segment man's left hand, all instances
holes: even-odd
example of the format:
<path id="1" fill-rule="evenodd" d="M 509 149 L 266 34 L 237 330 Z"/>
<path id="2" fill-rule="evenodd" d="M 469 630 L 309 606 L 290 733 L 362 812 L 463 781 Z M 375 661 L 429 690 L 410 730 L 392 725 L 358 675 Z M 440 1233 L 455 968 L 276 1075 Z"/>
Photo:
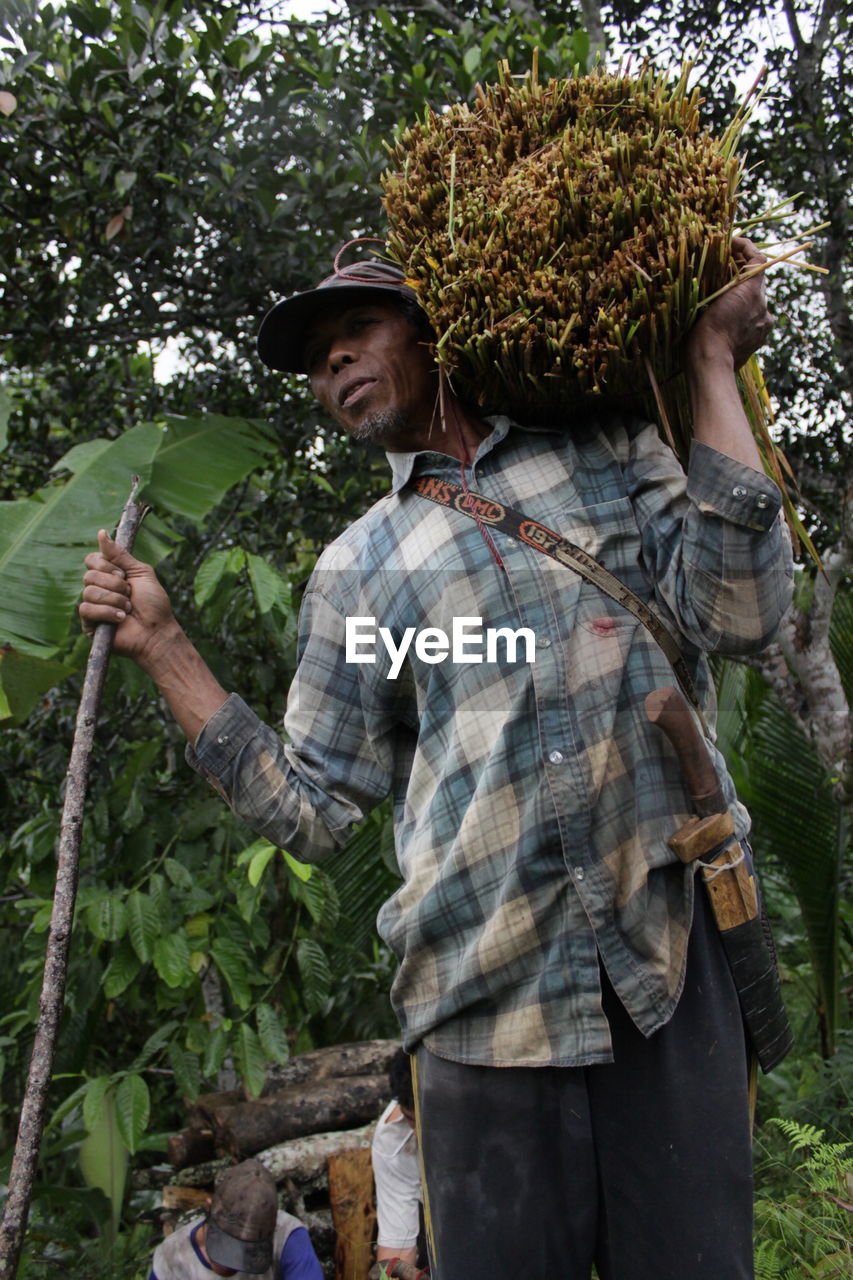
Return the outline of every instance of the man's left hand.
<path id="1" fill-rule="evenodd" d="M 700 360 L 723 356 L 732 360 L 734 369 L 740 368 L 764 343 L 772 327 L 773 318 L 767 307 L 764 271 L 747 274 L 753 269 L 768 261 L 751 241 L 743 237 L 735 237 L 732 242 L 732 254 L 743 278 L 704 309 L 689 333 L 686 344 L 687 364 Z"/>

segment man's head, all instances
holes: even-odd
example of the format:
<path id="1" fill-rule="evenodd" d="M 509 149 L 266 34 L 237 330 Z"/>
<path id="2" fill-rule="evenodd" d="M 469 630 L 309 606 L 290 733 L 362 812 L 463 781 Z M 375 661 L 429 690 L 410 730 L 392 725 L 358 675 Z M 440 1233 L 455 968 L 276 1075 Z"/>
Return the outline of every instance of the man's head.
<path id="1" fill-rule="evenodd" d="M 436 410 L 437 370 L 429 344 L 433 333 L 412 289 L 405 283 L 402 271 L 390 264 L 373 262 L 349 266 L 321 281 L 317 288 L 281 301 L 265 318 L 258 337 L 259 354 L 273 368 L 307 373 L 316 398 L 352 438 L 399 450 L 422 447 L 429 437 Z"/>
<path id="2" fill-rule="evenodd" d="M 323 279 L 315 288 L 295 294 L 278 302 L 265 317 L 259 330 L 257 342 L 260 357 L 269 367 L 284 372 L 306 373 L 305 350 L 306 339 L 314 321 L 324 314 L 339 313 L 353 306 L 377 302 L 392 302 L 419 331 L 425 341 L 433 335 L 426 317 L 420 306 L 416 292 L 406 283 L 403 271 L 389 262 L 367 261 L 342 267 Z"/>
<path id="3" fill-rule="evenodd" d="M 278 1206 L 275 1182 L 268 1170 L 257 1160 L 247 1160 L 223 1173 L 216 1187 L 207 1219 L 204 1247 L 209 1258 L 221 1275 L 240 1271 L 260 1275 L 271 1267 L 273 1259 L 273 1240 Z"/>

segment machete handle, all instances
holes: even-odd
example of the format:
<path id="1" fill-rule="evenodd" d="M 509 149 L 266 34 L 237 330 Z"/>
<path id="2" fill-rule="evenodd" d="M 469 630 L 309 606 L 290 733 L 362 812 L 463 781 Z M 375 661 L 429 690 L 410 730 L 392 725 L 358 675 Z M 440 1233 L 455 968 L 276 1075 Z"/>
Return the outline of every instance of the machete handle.
<path id="1" fill-rule="evenodd" d="M 685 698 L 675 686 L 655 690 L 646 697 L 644 704 L 647 718 L 662 730 L 678 757 L 696 813 L 701 817 L 726 811 L 726 806 L 712 758 L 698 725 Z"/>
<path id="2" fill-rule="evenodd" d="M 730 812 L 710 814 L 702 819 L 692 814 L 682 826 L 668 842 L 670 846 L 682 862 L 688 864 L 720 848 L 725 844 L 731 843 L 734 837 L 734 825 Z"/>

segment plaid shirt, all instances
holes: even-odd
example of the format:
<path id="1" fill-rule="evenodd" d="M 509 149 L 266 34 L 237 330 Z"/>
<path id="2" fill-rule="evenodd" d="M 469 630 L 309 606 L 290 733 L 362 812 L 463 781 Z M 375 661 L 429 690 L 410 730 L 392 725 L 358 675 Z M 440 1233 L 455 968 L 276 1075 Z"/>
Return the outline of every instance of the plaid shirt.
<path id="1" fill-rule="evenodd" d="M 254 829 L 305 860 L 316 860 L 345 843 L 353 824 L 390 791 L 402 885 L 380 911 L 379 930 L 400 961 L 392 995 L 408 1048 L 422 1039 L 433 1052 L 457 1061 L 493 1065 L 579 1065 L 611 1060 L 610 1033 L 600 1005 L 598 955 L 632 1019 L 647 1036 L 669 1020 L 682 988 L 694 879 L 666 843 L 691 810 L 678 762 L 659 730 L 646 722 L 642 700 L 651 689 L 675 683 L 667 661 L 649 633 L 625 610 L 566 568 L 503 533 L 492 531 L 503 569 L 471 517 L 427 501 L 405 486 L 412 475 L 428 474 L 458 481 L 460 464 L 442 453 L 391 454 L 394 489 L 325 550 L 309 583 L 301 616 L 300 658 L 285 717 L 286 745 L 233 694 L 204 728 L 189 758 Z M 708 720 L 713 723 L 713 690 L 704 652 L 747 653 L 766 646 L 790 599 L 792 561 L 777 489 L 764 475 L 694 441 L 688 478 L 653 426 L 628 418 L 561 432 L 522 428 L 498 417 L 467 472 L 469 487 L 548 525 L 583 547 L 653 607 L 683 643 Z M 435 661 L 436 650 L 412 645 L 396 679 L 389 678 L 391 659 L 377 634 L 374 663 L 346 662 L 346 619 L 373 618 L 399 644 L 407 628 L 452 630 L 454 617 L 481 618 L 482 628 L 527 627 L 535 634 L 535 662 L 499 643 L 491 661 Z M 720 754 L 714 753 L 739 836 L 749 828 Z"/>

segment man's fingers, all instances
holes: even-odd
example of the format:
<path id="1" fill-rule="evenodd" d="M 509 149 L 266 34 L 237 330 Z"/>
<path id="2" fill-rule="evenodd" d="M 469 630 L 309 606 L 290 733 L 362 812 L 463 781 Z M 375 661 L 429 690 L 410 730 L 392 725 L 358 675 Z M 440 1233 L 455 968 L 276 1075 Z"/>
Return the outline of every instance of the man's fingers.
<path id="1" fill-rule="evenodd" d="M 113 593 L 117 593 L 129 597 L 131 593 L 131 587 L 123 575 L 119 575 L 113 570 L 103 570 L 95 566 L 90 566 L 83 577 L 84 588 L 102 588 Z"/>
<path id="2" fill-rule="evenodd" d="M 127 551 L 123 549 L 109 536 L 105 530 L 101 529 L 98 534 L 98 540 L 101 554 L 114 571 L 120 571 L 125 575 L 134 571 L 147 570 L 148 566 L 137 560 Z"/>
<path id="3" fill-rule="evenodd" d="M 755 245 L 752 241 L 745 237 L 733 237 L 732 242 L 732 255 L 738 263 L 759 264 L 769 261 L 766 257 Z"/>
<path id="4" fill-rule="evenodd" d="M 128 610 L 123 607 L 116 607 L 102 603 L 94 603 L 83 601 L 78 606 L 78 613 L 83 631 L 88 635 L 92 634 L 96 626 L 102 623 L 109 623 L 113 624 L 124 621 L 127 616 Z"/>

